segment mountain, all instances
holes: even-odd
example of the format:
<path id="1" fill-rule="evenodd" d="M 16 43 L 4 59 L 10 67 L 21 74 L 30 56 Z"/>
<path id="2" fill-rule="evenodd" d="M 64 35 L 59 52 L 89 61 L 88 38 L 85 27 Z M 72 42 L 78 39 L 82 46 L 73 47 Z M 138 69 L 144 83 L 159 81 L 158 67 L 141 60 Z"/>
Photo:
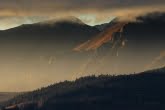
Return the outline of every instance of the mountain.
<path id="1" fill-rule="evenodd" d="M 13 55 L 14 56 L 18 56 L 18 55 L 22 57 L 22 53 L 24 55 L 34 55 L 39 57 L 40 56 L 54 56 L 56 53 L 61 56 L 61 54 L 68 53 L 72 52 L 72 49 L 78 44 L 87 40 L 91 37 L 96 35 L 100 32 L 97 28 L 89 26 L 85 24 L 80 20 L 76 18 L 72 17 L 68 17 L 70 18 L 59 20 L 61 21 L 53 21 L 53 20 L 32 24 L 25 24 L 18 27 L 2 31 L 0 31 L 0 50 L 4 55 L 9 54 Z"/>
<path id="2" fill-rule="evenodd" d="M 127 24 L 124 29 L 123 34 L 127 40 L 125 48 L 120 52 L 122 56 L 122 53 L 123 51 L 129 51 L 128 53 L 130 54 L 129 59 L 135 59 L 137 60 L 133 60 L 137 63 L 133 66 L 141 68 L 144 67 L 145 67 L 151 64 L 153 65 L 147 69 L 157 68 L 158 66 L 159 61 L 163 59 L 165 57 L 160 53 L 164 53 L 165 46 L 164 42 L 165 40 L 165 36 L 164 38 L 165 33 L 163 29 L 165 28 L 165 14 L 163 13 L 152 13 L 150 14 L 146 14 L 148 15 L 137 18 L 139 21 L 140 22 L 131 23 Z M 162 56 L 162 58 L 157 60 L 155 63 L 154 60 L 158 58 L 158 57 Z M 128 62 L 131 64 L 133 64 L 133 62 Z M 123 53 L 123 54 L 127 54 L 125 53 Z"/>
<path id="3" fill-rule="evenodd" d="M 73 40 L 76 44 L 84 40 L 87 40 L 89 37 L 94 35 L 98 33 L 99 31 L 95 28 L 87 25 L 80 21 L 79 19 L 75 18 L 71 17 L 73 18 L 68 17 L 70 18 L 58 21 L 48 21 L 32 24 L 25 24 L 15 28 L 10 29 L 3 31 L 0 32 L 1 40 L 6 42 L 15 43 L 25 42 L 26 43 L 28 41 L 35 41 L 38 43 L 42 42 L 44 40 L 48 41 L 52 41 L 55 43 L 73 43 Z"/>
<path id="4" fill-rule="evenodd" d="M 35 88 L 45 86 L 51 83 L 63 80 L 71 80 L 83 76 L 90 75 L 93 73 L 97 74 L 104 73 L 126 74 L 135 72 L 139 72 L 150 69 L 160 67 L 165 65 L 164 61 L 165 35 L 164 29 L 165 27 L 164 17 L 164 13 L 153 13 L 147 15 L 138 17 L 136 22 L 127 22 L 123 29 L 122 33 L 118 32 L 111 33 L 111 28 L 109 31 L 108 29 L 121 22 L 116 19 L 109 24 L 105 26 L 100 30 L 96 27 L 89 26 L 83 23 L 79 19 L 75 18 L 70 18 L 67 20 L 63 20 L 55 22 L 53 21 L 48 21 L 34 24 L 24 25 L 14 28 L 8 30 L 0 31 L 0 62 L 0 69 L 4 77 L 9 79 L 9 82 L 7 86 L 17 87 L 22 89 L 23 84 L 26 87 L 24 91 L 34 90 Z M 80 45 L 90 41 L 96 38 L 101 38 L 98 44 L 94 42 L 94 46 L 99 47 L 90 51 L 85 51 L 80 52 L 74 51 L 74 48 Z M 106 39 L 102 39 L 102 35 L 107 36 Z M 0 79 L 0 87 L 4 81 Z M 16 90 L 9 90 L 12 91 L 17 91 L 17 88 L 13 88 Z M 120 39 L 120 34 L 122 34 L 122 38 Z M 16 74 L 20 76 L 16 78 Z M 108 36 L 115 36 L 113 38 Z M 21 82 L 21 83 L 14 82 L 16 81 Z M 31 80 L 28 80 L 29 76 Z"/>
<path id="5" fill-rule="evenodd" d="M 56 109 L 61 110 L 78 110 L 76 109 L 82 110 L 86 109 L 87 110 L 92 110 L 90 109 L 99 110 L 105 110 L 109 109 L 114 110 L 150 110 L 161 109 L 165 108 L 165 104 L 164 100 L 165 96 L 165 88 L 163 85 L 165 82 L 165 68 L 158 69 L 147 71 L 137 74 L 123 75 L 113 76 L 109 75 L 91 76 L 83 77 L 78 79 L 74 81 L 66 81 L 55 84 L 27 93 L 21 95 L 16 97 L 9 101 L 7 105 L 10 105 L 3 110 L 14 110 L 14 108 L 18 107 L 18 109 L 25 110 L 31 109 L 40 110 L 52 110 Z"/>
<path id="6" fill-rule="evenodd" d="M 144 15 L 146 16 L 141 16 L 137 17 L 137 21 L 136 22 L 120 21 L 117 19 L 115 19 L 108 24 L 103 24 L 99 26 L 104 27 L 100 30 L 103 30 L 100 34 L 89 40 L 86 41 L 89 42 L 85 44 L 89 46 L 84 46 L 82 42 L 82 44 L 79 46 L 83 45 L 82 47 L 87 47 L 88 48 L 84 50 L 88 50 L 92 47 L 93 48 L 97 47 L 96 51 L 102 55 L 101 59 L 100 57 L 97 58 L 98 62 L 97 71 L 95 72 L 100 72 L 104 71 L 106 73 L 109 71 L 116 73 L 120 73 L 125 72 L 123 73 L 136 72 L 143 71 L 149 69 L 155 68 L 163 66 L 165 63 L 161 61 L 165 58 L 164 52 L 165 44 L 164 45 L 165 37 L 164 38 L 165 32 L 164 33 L 165 24 L 165 14 L 156 12 L 155 13 L 151 13 Z M 122 24 L 126 23 L 126 25 L 122 27 L 124 28 L 115 33 L 113 32 L 112 28 L 116 26 L 121 23 Z M 102 44 L 100 47 L 100 42 L 102 42 Z M 101 62 L 102 64 L 99 63 Z"/>
<path id="7" fill-rule="evenodd" d="M 41 86 L 46 85 L 55 80 L 55 76 L 60 73 L 59 77 L 56 79 L 57 81 L 71 78 L 75 70 L 74 64 L 75 65 L 79 66 L 77 62 L 79 62 L 76 54 L 80 54 L 72 51 L 73 48 L 80 43 L 86 41 L 91 37 L 96 35 L 100 32 L 97 28 L 89 26 L 83 23 L 77 18 L 70 18 L 58 21 L 47 21 L 39 23 L 33 24 L 25 24 L 11 29 L 0 31 L 0 49 L 1 53 L 0 58 L 1 62 L 0 64 L 0 68 L 4 77 L 8 77 L 10 73 L 10 77 L 15 78 L 15 80 L 9 78 L 10 82 L 9 82 L 8 86 L 19 86 L 13 81 L 17 80 L 20 81 L 27 78 L 24 76 L 32 76 L 33 80 L 25 82 L 21 82 L 26 85 L 30 85 L 26 89 L 21 91 L 26 91 L 34 89 Z M 64 66 L 69 74 L 64 77 L 63 75 L 65 70 L 60 68 Z M 49 74 L 53 74 L 52 78 L 48 81 L 44 80 L 45 77 L 49 76 Z M 16 78 L 15 74 L 19 74 L 20 78 Z M 76 60 L 71 61 L 75 64 L 70 63 L 71 58 Z M 30 82 L 35 82 L 35 84 L 31 85 Z M 4 80 L 1 80 L 0 83 L 2 84 Z M 13 91 L 18 91 L 16 90 L 10 90 Z M 38 79 L 36 83 L 36 78 Z M 39 82 L 42 81 L 42 84 Z M 58 71 L 55 73 L 53 72 Z"/>
<path id="8" fill-rule="evenodd" d="M 113 26 L 117 21 L 118 23 L 118 19 L 116 18 L 114 19 L 108 23 L 105 23 L 93 26 L 95 27 L 101 31 L 103 31 L 107 28 Z"/>
<path id="9" fill-rule="evenodd" d="M 98 25 L 95 25 L 95 27 L 101 31 L 105 30 L 107 28 L 112 26 L 111 22 L 102 24 Z"/>

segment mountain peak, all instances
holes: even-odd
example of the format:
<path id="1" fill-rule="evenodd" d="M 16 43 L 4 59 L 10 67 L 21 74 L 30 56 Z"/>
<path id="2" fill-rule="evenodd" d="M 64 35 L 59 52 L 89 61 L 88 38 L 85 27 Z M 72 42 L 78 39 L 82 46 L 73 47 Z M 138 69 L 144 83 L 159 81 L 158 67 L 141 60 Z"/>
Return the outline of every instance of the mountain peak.
<path id="1" fill-rule="evenodd" d="M 159 23 L 164 22 L 165 22 L 165 13 L 161 12 L 152 12 L 154 13 L 149 13 L 143 16 L 141 16 L 137 17 L 137 20 L 144 22 L 152 23 L 155 22 L 161 22 Z"/>
<path id="2" fill-rule="evenodd" d="M 64 21 L 68 21 L 80 24 L 86 24 L 80 20 L 80 19 L 73 16 L 70 16 L 66 18 L 65 17 Z"/>
<path id="3" fill-rule="evenodd" d="M 68 16 L 70 17 L 67 17 L 55 20 L 54 19 L 42 22 L 39 23 L 42 24 L 59 24 L 68 23 L 66 24 L 70 23 L 68 24 L 74 24 L 87 25 L 79 19 L 73 16 Z"/>

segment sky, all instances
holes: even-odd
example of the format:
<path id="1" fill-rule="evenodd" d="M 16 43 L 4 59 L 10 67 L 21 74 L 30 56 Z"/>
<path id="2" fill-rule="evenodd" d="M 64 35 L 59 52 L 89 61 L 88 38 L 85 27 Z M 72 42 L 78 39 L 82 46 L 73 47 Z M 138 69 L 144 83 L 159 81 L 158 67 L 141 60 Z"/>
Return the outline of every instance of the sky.
<path id="1" fill-rule="evenodd" d="M 133 20 L 136 16 L 140 14 L 144 14 L 148 12 L 159 11 L 165 11 L 165 0 L 0 0 L 0 30 L 3 30 L 18 26 L 22 24 L 29 24 L 37 22 L 39 22 L 52 19 L 56 20 L 69 16 L 74 16 L 81 19 L 85 23 L 90 25 L 94 25 L 103 23 L 108 22 L 114 18 L 119 16 L 122 20 L 129 19 Z"/>

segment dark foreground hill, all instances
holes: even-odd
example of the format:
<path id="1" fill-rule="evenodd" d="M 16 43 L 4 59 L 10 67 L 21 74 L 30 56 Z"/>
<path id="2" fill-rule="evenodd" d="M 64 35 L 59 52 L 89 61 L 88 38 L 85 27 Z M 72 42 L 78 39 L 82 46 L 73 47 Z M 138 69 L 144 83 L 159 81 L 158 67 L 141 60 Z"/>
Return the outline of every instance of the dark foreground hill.
<path id="1" fill-rule="evenodd" d="M 17 95 L 18 95 L 18 93 L 12 92 L 0 92 L 0 103 L 4 101 L 6 101 L 12 98 Z"/>
<path id="2" fill-rule="evenodd" d="M 139 74 L 123 75 L 115 76 L 103 75 L 97 76 L 99 77 L 93 76 L 83 77 L 72 82 L 66 81 L 51 85 L 47 87 L 31 92 L 23 94 L 14 98 L 7 103 L 8 107 L 5 109 L 12 110 L 20 109 L 23 110 L 79 110 L 160 110 L 165 109 L 165 68 L 161 68 L 156 70 L 148 71 Z M 15 106 L 8 106 L 13 105 Z"/>

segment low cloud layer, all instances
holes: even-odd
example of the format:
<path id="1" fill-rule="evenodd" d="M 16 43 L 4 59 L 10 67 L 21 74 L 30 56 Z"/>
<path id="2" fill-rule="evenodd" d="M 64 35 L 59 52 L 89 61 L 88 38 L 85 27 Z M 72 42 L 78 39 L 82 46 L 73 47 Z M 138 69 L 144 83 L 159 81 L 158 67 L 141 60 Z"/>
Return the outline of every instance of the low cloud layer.
<path id="1" fill-rule="evenodd" d="M 31 21 L 29 22 L 31 23 L 39 21 L 45 20 L 45 18 L 50 19 L 59 19 L 60 17 L 73 16 L 79 17 L 81 19 L 86 23 L 92 25 L 98 24 L 103 22 L 107 22 L 114 17 L 118 17 L 119 16 L 122 20 L 131 19 L 131 20 L 135 18 L 136 16 L 150 12 L 157 11 L 164 12 L 165 10 L 165 1 L 163 0 L 146 0 L 148 1 L 140 0 L 0 0 L 0 18 L 4 17 L 6 18 L 5 22 L 10 22 L 4 24 L 3 20 L 0 21 L 0 25 L 3 25 L 3 27 L 10 27 L 11 24 L 12 26 L 12 21 L 13 25 L 17 25 L 25 23 L 27 23 L 27 20 Z M 37 16 L 38 20 L 33 21 L 33 18 Z M 14 23 L 15 19 L 18 23 Z"/>

